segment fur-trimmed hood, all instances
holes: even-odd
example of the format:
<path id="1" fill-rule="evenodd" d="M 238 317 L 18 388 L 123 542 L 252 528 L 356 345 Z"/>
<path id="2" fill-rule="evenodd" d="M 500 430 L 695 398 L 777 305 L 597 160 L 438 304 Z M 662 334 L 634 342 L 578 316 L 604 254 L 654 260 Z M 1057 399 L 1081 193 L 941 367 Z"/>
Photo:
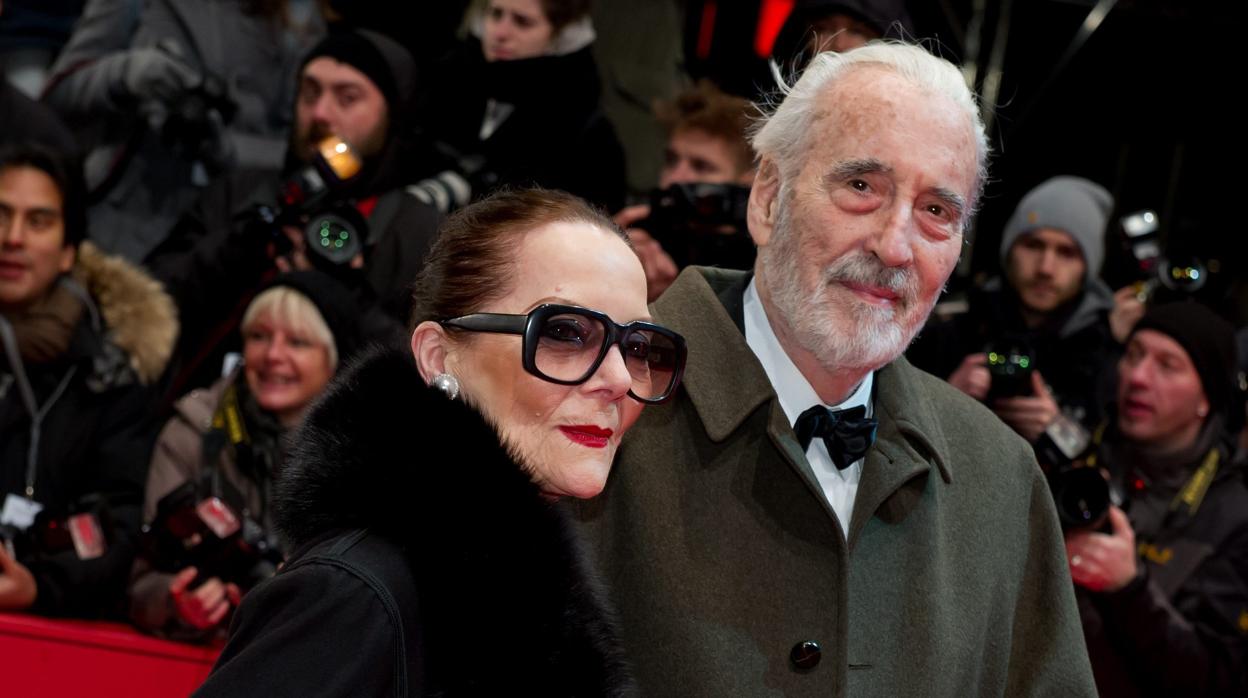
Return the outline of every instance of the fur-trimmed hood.
<path id="1" fill-rule="evenodd" d="M 338 377 L 295 434 L 292 456 L 277 481 L 277 524 L 294 548 L 338 531 L 365 528 L 392 541 L 405 550 L 419 589 L 424 652 L 433 693 L 487 695 L 532 685 L 545 695 L 616 695 L 629 692 L 629 683 L 604 596 L 561 509 L 544 499 L 489 423 L 476 410 L 425 385 L 406 346 L 369 351 Z M 482 642 L 498 644 L 487 660 L 473 650 Z"/>
<path id="2" fill-rule="evenodd" d="M 160 284 L 145 271 L 121 257 L 105 254 L 89 241 L 84 241 L 79 246 L 72 274 L 75 280 L 85 288 L 97 305 L 106 329 L 106 338 L 126 353 L 130 365 L 142 383 L 151 384 L 162 374 L 171 356 L 179 329 L 177 310 L 173 301 Z"/>

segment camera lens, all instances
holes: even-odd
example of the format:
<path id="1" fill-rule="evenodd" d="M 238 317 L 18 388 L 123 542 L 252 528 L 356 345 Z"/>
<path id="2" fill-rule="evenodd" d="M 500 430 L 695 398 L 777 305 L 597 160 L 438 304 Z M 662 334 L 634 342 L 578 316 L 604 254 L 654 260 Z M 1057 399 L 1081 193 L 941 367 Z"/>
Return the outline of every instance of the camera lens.
<path id="1" fill-rule="evenodd" d="M 1073 467 L 1052 475 L 1050 484 L 1056 507 L 1063 529 L 1094 529 L 1100 527 L 1107 515 L 1110 504 L 1110 492 L 1108 483 L 1101 473 L 1099 469 L 1091 467 Z"/>
<path id="2" fill-rule="evenodd" d="M 305 236 L 309 252 L 318 255 L 336 265 L 345 265 L 357 254 L 361 251 L 361 242 L 359 232 L 351 222 L 336 213 L 323 213 L 312 217 L 305 229 Z"/>

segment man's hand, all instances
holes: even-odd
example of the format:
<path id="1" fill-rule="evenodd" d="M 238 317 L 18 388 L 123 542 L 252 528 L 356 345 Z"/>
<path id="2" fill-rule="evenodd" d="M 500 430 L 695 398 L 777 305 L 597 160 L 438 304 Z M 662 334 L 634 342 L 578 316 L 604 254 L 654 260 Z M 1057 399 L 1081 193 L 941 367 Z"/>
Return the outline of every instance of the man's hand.
<path id="1" fill-rule="evenodd" d="M 142 47 L 128 50 L 125 60 L 125 67 L 122 77 L 124 89 L 140 102 L 154 101 L 166 105 L 171 105 L 184 94 L 202 83 L 202 75 L 189 64 L 169 51 L 158 47 Z"/>
<path id="2" fill-rule="evenodd" d="M 673 259 L 665 252 L 660 244 L 645 230 L 630 226 L 649 217 L 651 208 L 647 203 L 623 208 L 613 217 L 613 221 L 627 232 L 633 244 L 634 249 L 640 260 L 646 276 L 648 301 L 652 302 L 659 297 L 676 278 L 679 271 Z"/>
<path id="3" fill-rule="evenodd" d="M 10 556 L 6 548 L 0 544 L 0 610 L 24 610 L 32 607 L 37 595 L 37 586 L 31 573 L 26 567 Z"/>
<path id="4" fill-rule="evenodd" d="M 959 390 L 976 399 L 983 400 L 987 396 L 991 383 L 991 376 L 987 368 L 987 357 L 985 353 L 975 353 L 967 356 L 948 379 L 949 383 Z"/>
<path id="5" fill-rule="evenodd" d="M 1135 285 L 1130 285 L 1116 291 L 1113 297 L 1114 303 L 1108 319 L 1112 335 L 1119 344 L 1123 344 L 1137 321 L 1142 317 L 1145 311 L 1145 304 L 1140 300 L 1138 291 Z"/>
<path id="6" fill-rule="evenodd" d="M 1030 443 L 1035 444 L 1045 430 L 1059 416 L 1059 407 L 1044 382 L 1039 372 L 1032 372 L 1033 395 L 999 399 L 993 403 L 992 408 L 997 415 Z"/>
<path id="7" fill-rule="evenodd" d="M 1112 534 L 1087 531 L 1077 531 L 1069 533 L 1066 538 L 1066 546 L 1072 579 L 1077 584 L 1096 592 L 1114 592 L 1123 588 L 1138 575 L 1138 563 L 1134 532 L 1124 512 L 1116 506 L 1111 506 L 1108 515 L 1112 528 Z"/>
<path id="8" fill-rule="evenodd" d="M 199 629 L 207 629 L 219 625 L 231 608 L 240 604 L 242 594 L 238 586 L 232 583 L 225 583 L 215 577 L 207 580 L 193 590 L 187 590 L 188 585 L 193 581 L 198 572 L 193 566 L 180 571 L 174 578 L 170 585 L 169 592 L 173 600 L 179 618 L 192 627 Z"/>

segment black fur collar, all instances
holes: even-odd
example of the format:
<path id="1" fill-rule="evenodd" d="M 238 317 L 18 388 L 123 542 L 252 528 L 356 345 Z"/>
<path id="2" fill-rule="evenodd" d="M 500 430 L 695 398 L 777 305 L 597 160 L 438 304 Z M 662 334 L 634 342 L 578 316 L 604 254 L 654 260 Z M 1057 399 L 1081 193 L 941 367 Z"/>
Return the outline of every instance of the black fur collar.
<path id="1" fill-rule="evenodd" d="M 432 682 L 446 693 L 490 694 L 507 686 L 540 685 L 546 695 L 615 695 L 631 691 L 603 592 L 590 570 L 562 510 L 546 501 L 502 443 L 488 421 L 461 401 L 452 401 L 424 384 L 406 347 L 371 352 L 340 375 L 294 437 L 293 455 L 277 483 L 277 521 L 294 547 L 338 529 L 369 528 L 405 548 L 419 584 L 425 639 L 422 647 Z M 475 647 L 499 643 L 484 660 Z"/>
<path id="2" fill-rule="evenodd" d="M 461 400 L 453 401 L 423 383 L 407 348 L 376 348 L 353 363 L 334 382 L 293 437 L 291 462 L 278 485 L 278 528 L 296 546 L 329 530 L 368 527 L 401 542 L 414 535 L 413 519 L 430 519 L 430 508 L 440 511 L 471 500 L 478 511 L 486 505 L 525 509 L 530 516 L 549 508 L 485 419 Z"/>

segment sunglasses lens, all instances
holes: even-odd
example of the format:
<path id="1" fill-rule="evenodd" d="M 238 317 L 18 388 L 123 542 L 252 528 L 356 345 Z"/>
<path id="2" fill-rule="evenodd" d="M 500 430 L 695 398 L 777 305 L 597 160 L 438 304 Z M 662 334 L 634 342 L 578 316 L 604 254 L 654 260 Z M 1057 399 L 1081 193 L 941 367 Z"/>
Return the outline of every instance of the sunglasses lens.
<path id="1" fill-rule="evenodd" d="M 624 339 L 622 347 L 625 363 L 633 380 L 632 393 L 643 400 L 658 399 L 669 392 L 675 379 L 679 366 L 679 349 L 674 339 L 666 334 L 651 330 L 635 329 L 629 331 Z"/>
<path id="2" fill-rule="evenodd" d="M 538 345 L 533 357 L 537 370 L 546 377 L 561 381 L 577 381 L 586 377 L 600 353 L 606 336 L 605 326 L 597 319 L 575 313 L 563 313 L 546 317 L 538 331 Z"/>

